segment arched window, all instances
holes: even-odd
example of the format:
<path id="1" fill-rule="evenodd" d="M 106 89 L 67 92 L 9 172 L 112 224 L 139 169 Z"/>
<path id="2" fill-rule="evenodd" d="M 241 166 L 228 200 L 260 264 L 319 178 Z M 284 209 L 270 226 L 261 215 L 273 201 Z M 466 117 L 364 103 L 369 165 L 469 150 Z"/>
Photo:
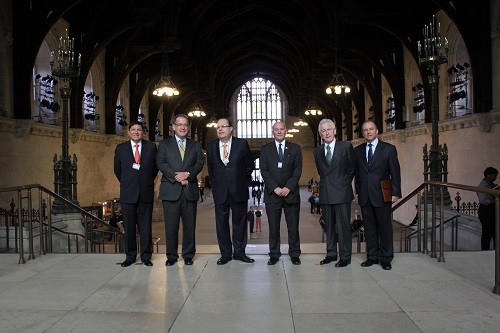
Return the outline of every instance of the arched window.
<path id="1" fill-rule="evenodd" d="M 272 138 L 272 124 L 278 120 L 283 120 L 283 105 L 281 95 L 274 83 L 263 78 L 257 77 L 250 81 L 246 82 L 241 88 L 236 103 L 236 127 L 239 138 Z"/>

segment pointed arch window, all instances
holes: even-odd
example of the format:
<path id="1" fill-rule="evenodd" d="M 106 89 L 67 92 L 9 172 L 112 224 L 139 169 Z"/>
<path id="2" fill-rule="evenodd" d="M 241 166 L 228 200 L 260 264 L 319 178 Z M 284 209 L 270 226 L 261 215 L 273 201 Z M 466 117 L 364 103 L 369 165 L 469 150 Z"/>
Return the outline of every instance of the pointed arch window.
<path id="1" fill-rule="evenodd" d="M 237 99 L 236 106 L 237 132 L 239 137 L 244 138 L 272 138 L 272 124 L 278 120 L 283 120 L 283 106 L 281 94 L 274 83 L 261 77 L 257 77 L 241 86 Z"/>

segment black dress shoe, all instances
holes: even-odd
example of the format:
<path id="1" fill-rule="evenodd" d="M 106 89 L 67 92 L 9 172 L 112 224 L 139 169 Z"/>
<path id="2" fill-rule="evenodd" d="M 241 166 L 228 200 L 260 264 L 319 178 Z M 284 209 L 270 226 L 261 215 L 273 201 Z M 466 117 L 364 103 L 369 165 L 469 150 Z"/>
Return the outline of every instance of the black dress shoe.
<path id="1" fill-rule="evenodd" d="M 291 257 L 291 260 L 292 264 L 296 265 L 300 265 L 301 263 L 301 261 L 299 257 Z"/>
<path id="2" fill-rule="evenodd" d="M 279 260 L 279 258 L 273 257 L 272 257 L 268 260 L 267 264 L 270 265 L 275 265 Z"/>
<path id="3" fill-rule="evenodd" d="M 369 267 L 371 266 L 379 263 L 379 260 L 377 260 L 367 259 L 365 262 L 361 263 L 361 266 L 364 267 Z"/>
<path id="4" fill-rule="evenodd" d="M 177 261 L 177 259 L 174 259 L 170 258 L 172 259 L 167 259 L 166 263 L 164 264 L 167 266 L 173 266 Z"/>
<path id="5" fill-rule="evenodd" d="M 238 257 L 233 257 L 233 259 L 241 261 L 245 263 L 254 263 L 255 261 L 255 260 L 245 255 Z"/>
<path id="6" fill-rule="evenodd" d="M 143 260 L 143 265 L 150 267 L 154 265 L 153 264 L 151 260 L 145 260 L 144 262 Z"/>
<path id="7" fill-rule="evenodd" d="M 384 270 L 391 270 L 392 268 L 392 266 L 390 262 L 382 262 L 381 265 Z"/>
<path id="8" fill-rule="evenodd" d="M 189 259 L 184 259 L 185 266 L 186 265 L 193 265 L 193 259 L 191 258 L 187 258 Z"/>
<path id="9" fill-rule="evenodd" d="M 126 260 L 121 263 L 121 267 L 127 267 L 135 263 L 135 262 L 130 260 Z"/>
<path id="10" fill-rule="evenodd" d="M 326 256 L 323 260 L 320 261 L 320 265 L 323 265 L 328 264 L 337 260 L 337 257 Z"/>
<path id="11" fill-rule="evenodd" d="M 217 265 L 224 265 L 228 263 L 228 262 L 232 260 L 232 258 L 230 257 L 224 257 L 224 256 L 219 259 L 218 258 Z"/>
<path id="12" fill-rule="evenodd" d="M 350 264 L 350 260 L 348 260 L 340 259 L 335 265 L 335 267 L 345 267 Z"/>

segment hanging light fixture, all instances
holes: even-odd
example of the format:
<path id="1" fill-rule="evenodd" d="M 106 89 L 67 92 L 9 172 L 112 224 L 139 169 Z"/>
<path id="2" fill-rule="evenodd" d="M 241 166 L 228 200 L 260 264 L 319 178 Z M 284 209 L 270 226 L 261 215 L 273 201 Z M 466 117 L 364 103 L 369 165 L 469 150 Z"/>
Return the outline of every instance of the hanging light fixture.
<path id="1" fill-rule="evenodd" d="M 206 115 L 206 114 L 203 110 L 199 104 L 195 104 L 192 109 L 188 114 L 189 117 L 196 117 L 194 118 L 205 117 Z"/>
<path id="2" fill-rule="evenodd" d="M 153 93 L 153 95 L 158 96 L 165 96 L 170 97 L 179 95 L 179 91 L 175 85 L 172 81 L 170 77 L 169 68 L 169 63 L 168 52 L 166 43 L 167 39 L 167 25 L 165 17 L 163 20 L 163 26 L 164 31 L 163 42 L 166 44 L 162 46 L 162 62 L 161 77 L 159 81 L 155 86 Z"/>
<path id="3" fill-rule="evenodd" d="M 212 121 L 206 124 L 206 127 L 211 128 L 215 128 L 217 127 L 217 123 L 216 122 L 212 120 Z"/>
<path id="4" fill-rule="evenodd" d="M 188 114 L 189 117 L 198 118 L 207 116 L 200 104 L 198 97 L 198 77 L 197 68 L 195 71 L 195 100 L 196 100 L 191 110 Z"/>
<path id="5" fill-rule="evenodd" d="M 175 96 L 179 95 L 179 92 L 175 85 L 172 81 L 169 74 L 169 70 L 168 53 L 163 51 L 162 56 L 162 75 L 159 82 L 155 86 L 153 93 L 153 95 L 158 96 L 162 96 L 166 95 L 168 97 Z M 166 75 L 164 75 L 165 63 L 164 59 L 166 59 Z"/>
<path id="6" fill-rule="evenodd" d="M 322 115 L 322 111 L 321 110 L 317 104 L 315 100 L 311 100 L 311 101 L 308 106 L 304 113 L 305 115 L 318 116 Z"/>
<path id="7" fill-rule="evenodd" d="M 326 93 L 330 94 L 334 93 L 338 95 L 342 93 L 342 92 L 346 93 L 350 93 L 350 88 L 347 84 L 345 79 L 343 75 L 340 71 L 339 59 L 338 55 L 339 51 L 339 34 L 338 21 L 337 14 L 335 14 L 335 24 L 334 47 L 334 73 L 331 80 L 326 89 Z"/>
<path id="8" fill-rule="evenodd" d="M 296 122 L 295 121 L 294 126 L 300 127 L 298 126 L 309 126 L 307 125 L 309 124 L 301 119 L 298 119 L 300 120 Z"/>

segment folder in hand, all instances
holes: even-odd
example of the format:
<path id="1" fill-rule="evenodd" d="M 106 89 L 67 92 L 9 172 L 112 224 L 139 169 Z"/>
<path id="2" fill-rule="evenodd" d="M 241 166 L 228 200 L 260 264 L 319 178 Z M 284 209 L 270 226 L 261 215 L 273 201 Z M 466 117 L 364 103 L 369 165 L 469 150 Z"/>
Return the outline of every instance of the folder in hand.
<path id="1" fill-rule="evenodd" d="M 391 179 L 388 179 L 380 181 L 381 189 L 383 194 L 384 202 L 392 202 L 392 184 Z"/>

